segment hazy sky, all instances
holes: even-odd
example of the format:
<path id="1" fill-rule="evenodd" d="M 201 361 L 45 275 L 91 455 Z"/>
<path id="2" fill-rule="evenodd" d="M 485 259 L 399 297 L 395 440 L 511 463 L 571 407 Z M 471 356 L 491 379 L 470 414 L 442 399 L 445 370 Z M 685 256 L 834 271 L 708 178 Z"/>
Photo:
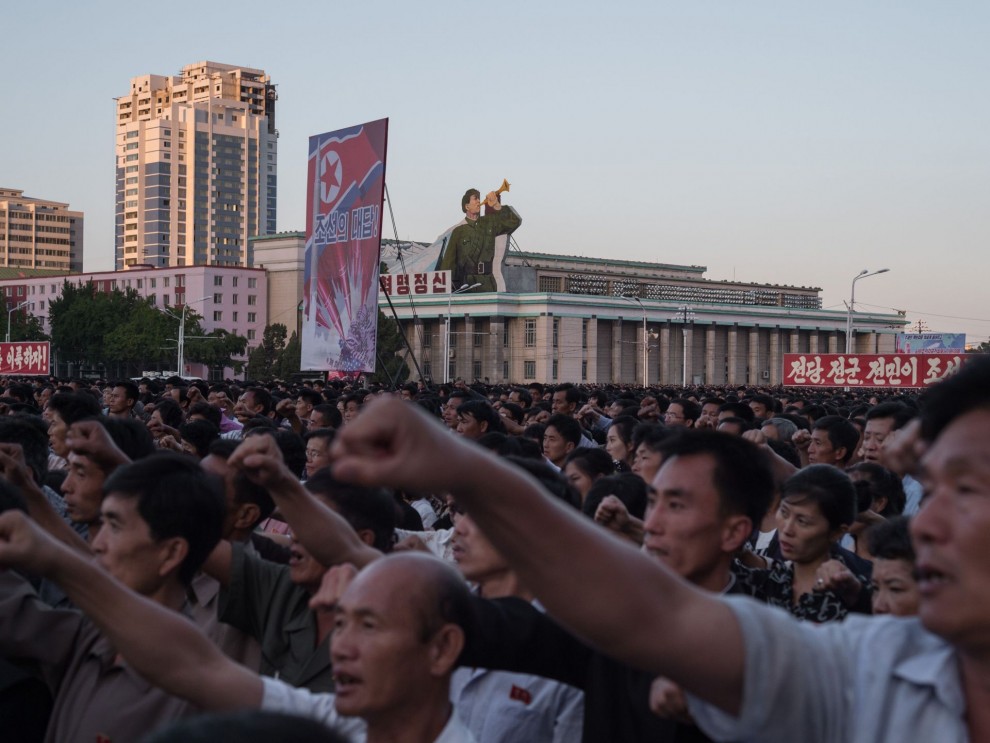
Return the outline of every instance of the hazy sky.
<path id="1" fill-rule="evenodd" d="M 460 218 L 459 199 L 468 186 L 490 191 L 506 178 L 514 185 L 506 198 L 524 218 L 515 238 L 523 250 L 708 266 L 707 277 L 822 287 L 824 306 L 842 308 L 853 278 L 862 268 L 892 270 L 857 283 L 857 305 L 879 311 L 901 309 L 933 331 L 964 332 L 977 343 L 990 337 L 990 307 L 984 289 L 990 253 L 990 4 L 983 2 L 660 2 L 429 2 L 243 2 L 217 4 L 179 0 L 171 3 L 21 3 L 4 9 L 0 58 L 6 71 L 0 114 L 0 186 L 22 188 L 29 195 L 63 201 L 86 213 L 85 270 L 107 270 L 113 266 L 114 97 L 128 91 L 131 76 L 178 73 L 184 64 L 207 60 L 264 68 L 278 86 L 279 167 L 278 230 L 304 229 L 306 146 L 310 135 L 383 117 L 391 119 L 386 179 L 399 239 L 430 241 Z M 383 236 L 395 237 L 387 212 Z"/>

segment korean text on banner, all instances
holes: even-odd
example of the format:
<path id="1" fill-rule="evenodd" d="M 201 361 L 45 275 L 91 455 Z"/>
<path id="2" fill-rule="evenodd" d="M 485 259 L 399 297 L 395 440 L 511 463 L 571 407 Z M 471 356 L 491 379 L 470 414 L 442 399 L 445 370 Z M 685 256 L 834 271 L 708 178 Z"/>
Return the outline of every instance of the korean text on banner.
<path id="1" fill-rule="evenodd" d="M 382 209 L 384 188 L 388 119 L 309 137 L 307 207 L 301 369 L 351 372 L 370 372 L 374 370 L 376 355 Z"/>
<path id="2" fill-rule="evenodd" d="M 783 367 L 783 386 L 836 387 L 878 387 L 912 389 L 925 388 L 954 373 L 964 361 L 965 355 L 897 354 L 883 355 L 861 354 L 801 354 L 790 353 L 784 354 Z"/>
<path id="3" fill-rule="evenodd" d="M 0 342 L 0 374 L 11 375 L 49 375 L 50 349 L 50 342 Z"/>

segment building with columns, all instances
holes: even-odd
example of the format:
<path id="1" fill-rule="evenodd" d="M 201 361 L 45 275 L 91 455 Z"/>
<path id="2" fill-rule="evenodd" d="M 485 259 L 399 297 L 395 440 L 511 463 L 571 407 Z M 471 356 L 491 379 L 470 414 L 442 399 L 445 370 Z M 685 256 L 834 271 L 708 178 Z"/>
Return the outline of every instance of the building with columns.
<path id="1" fill-rule="evenodd" d="M 393 302 L 423 376 L 441 382 L 444 378 L 485 379 L 492 383 L 563 382 L 644 384 L 771 385 L 781 384 L 784 352 L 837 353 L 845 350 L 846 311 L 822 310 L 819 288 L 707 280 L 701 267 L 512 252 L 505 258 L 506 293 L 393 296 Z M 861 353 L 893 353 L 896 334 L 907 322 L 902 314 L 855 313 L 853 351 Z M 450 319 L 447 376 L 442 372 Z"/>
<path id="2" fill-rule="evenodd" d="M 781 383 L 783 353 L 845 351 L 846 312 L 821 309 L 820 288 L 708 280 L 705 267 L 578 257 L 515 251 L 508 253 L 504 266 L 505 292 L 451 294 L 448 279 L 445 293 L 391 295 L 392 303 L 411 347 L 405 354 L 411 378 L 486 380 L 492 383 L 561 382 L 648 384 L 768 385 Z M 306 238 L 301 232 L 251 239 L 257 261 L 268 269 L 271 312 L 287 319 L 302 299 L 302 255 Z M 902 314 L 855 313 L 854 318 L 854 351 L 862 353 L 893 353 L 896 335 L 908 322 Z M 384 240 L 381 259 L 396 273 L 395 244 Z M 430 248 L 424 243 L 401 243 L 406 257 Z M 391 310 L 382 292 L 379 306 L 389 315 Z"/>

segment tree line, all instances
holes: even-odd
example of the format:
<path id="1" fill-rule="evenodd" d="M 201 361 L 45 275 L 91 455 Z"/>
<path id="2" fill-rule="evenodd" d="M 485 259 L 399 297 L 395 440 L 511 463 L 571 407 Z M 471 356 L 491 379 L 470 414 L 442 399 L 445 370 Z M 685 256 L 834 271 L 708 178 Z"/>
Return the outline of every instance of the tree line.
<path id="1" fill-rule="evenodd" d="M 66 280 L 59 297 L 51 301 L 49 307 L 50 333 L 46 334 L 39 319 L 25 312 L 3 313 L 10 321 L 11 341 L 51 340 L 54 373 L 71 376 L 93 373 L 112 378 L 136 377 L 147 371 L 176 371 L 181 307 L 160 307 L 131 288 L 101 291 L 93 283 L 77 284 Z M 296 332 L 289 334 L 286 325 L 279 323 L 266 326 L 259 344 L 249 351 L 247 337 L 219 329 L 207 333 L 202 324 L 204 318 L 188 306 L 185 313 L 185 363 L 205 364 L 212 369 L 232 368 L 237 375 L 244 371 L 249 379 L 287 378 L 300 370 L 301 344 Z M 378 311 L 378 363 L 375 378 L 384 383 L 400 381 L 408 375 L 405 363 L 397 354 L 403 346 L 395 321 Z"/>
<path id="2" fill-rule="evenodd" d="M 50 336 L 54 360 L 61 365 L 67 364 L 73 376 L 89 370 L 117 378 L 138 376 L 146 370 L 175 371 L 181 308 L 160 308 L 134 290 L 116 288 L 109 292 L 100 291 L 92 282 L 80 285 L 65 281 L 60 297 L 51 301 L 49 306 Z M 247 338 L 220 329 L 207 333 L 202 326 L 202 316 L 187 307 L 185 315 L 185 344 L 184 357 L 187 362 L 205 364 L 211 367 L 231 367 L 238 371 L 244 364 L 233 357 L 244 355 L 247 349 Z"/>

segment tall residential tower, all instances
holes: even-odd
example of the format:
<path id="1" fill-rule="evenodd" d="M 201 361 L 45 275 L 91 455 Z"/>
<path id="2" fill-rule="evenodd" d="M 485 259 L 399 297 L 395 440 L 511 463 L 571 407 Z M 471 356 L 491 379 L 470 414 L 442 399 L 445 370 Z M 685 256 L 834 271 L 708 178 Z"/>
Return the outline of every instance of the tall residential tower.
<path id="1" fill-rule="evenodd" d="M 22 190 L 0 187 L 0 266 L 34 269 L 58 270 L 68 272 L 82 272 L 83 238 L 83 212 L 69 210 L 69 204 L 24 196 Z"/>
<path id="2" fill-rule="evenodd" d="M 142 264 L 156 267 L 206 264 L 230 266 L 252 266 L 249 237 L 272 234 L 276 231 L 277 167 L 277 131 L 275 127 L 275 87 L 263 70 L 205 61 L 183 67 L 180 76 L 143 75 L 132 79 L 129 93 L 116 99 L 116 269 Z"/>

